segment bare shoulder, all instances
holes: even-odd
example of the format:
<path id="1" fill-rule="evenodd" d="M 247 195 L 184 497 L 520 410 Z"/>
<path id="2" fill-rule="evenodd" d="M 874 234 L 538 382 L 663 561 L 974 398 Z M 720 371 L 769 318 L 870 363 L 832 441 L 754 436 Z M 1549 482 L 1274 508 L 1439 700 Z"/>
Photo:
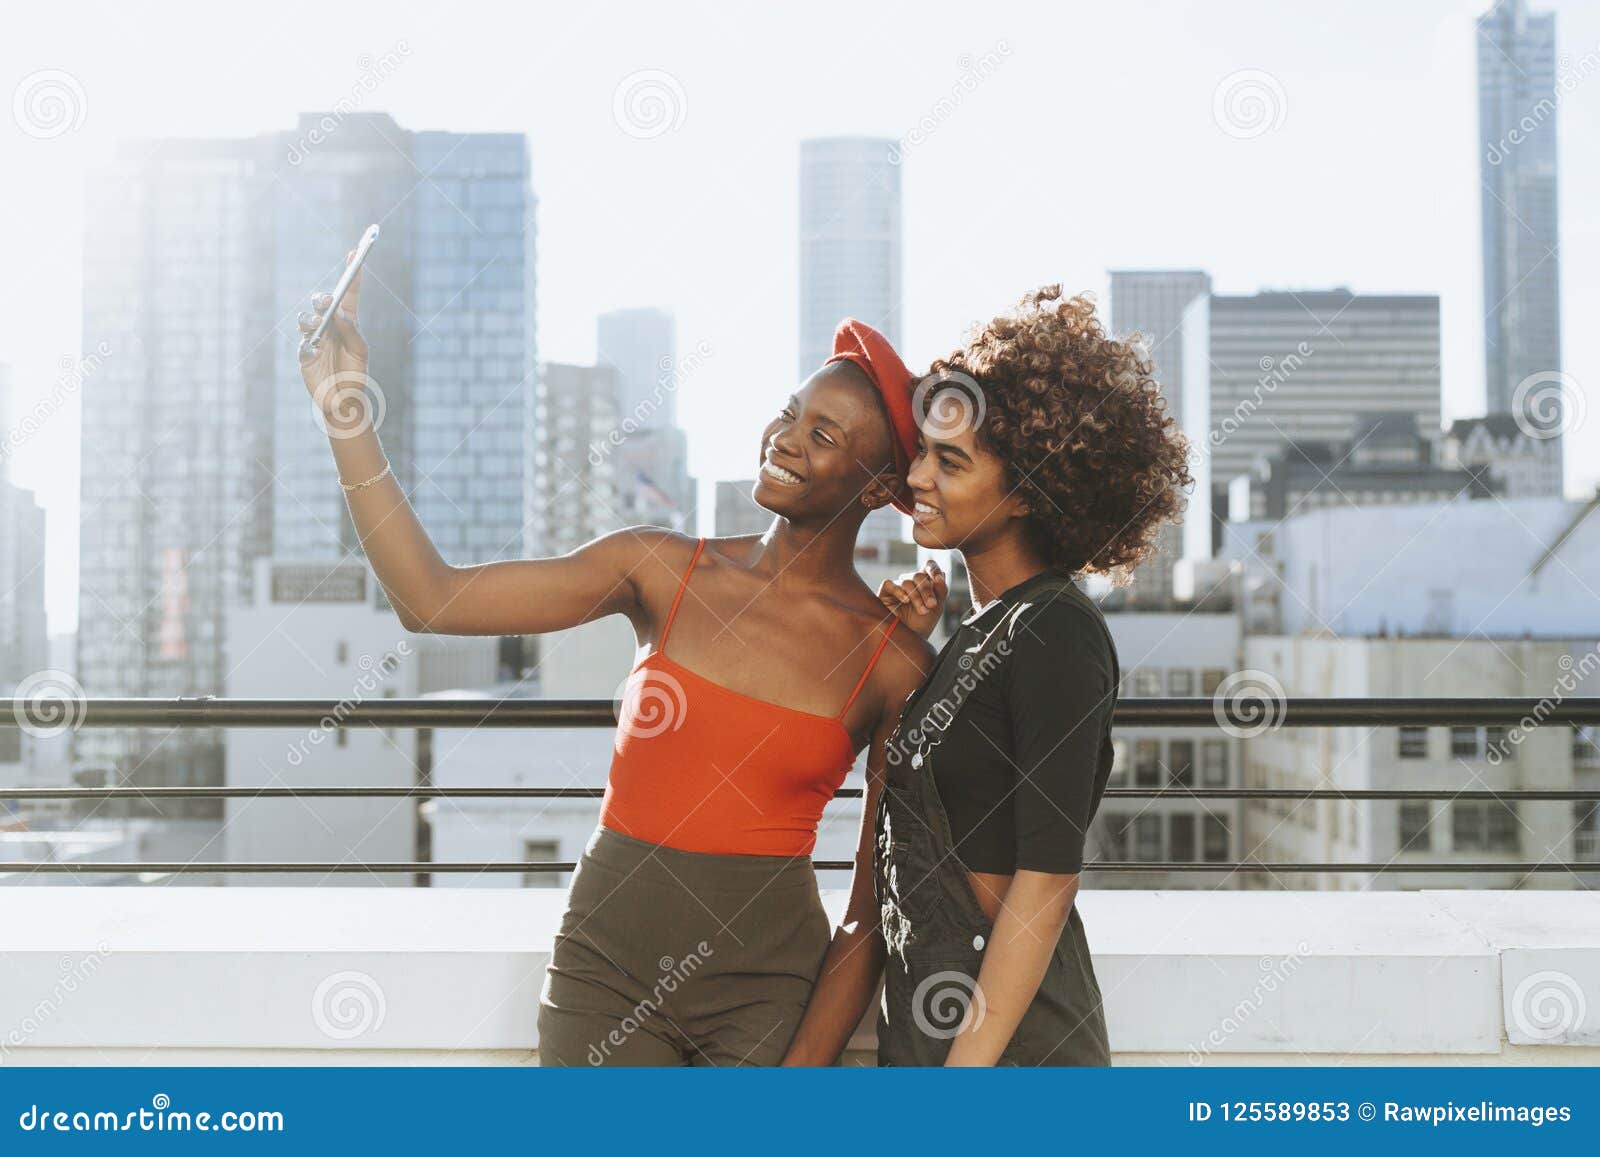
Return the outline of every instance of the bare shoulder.
<path id="1" fill-rule="evenodd" d="M 920 688 L 937 661 L 937 653 L 928 641 L 902 625 L 894 628 L 873 673 L 874 683 L 884 709 L 885 723 L 898 721 L 900 710 L 908 698 Z"/>

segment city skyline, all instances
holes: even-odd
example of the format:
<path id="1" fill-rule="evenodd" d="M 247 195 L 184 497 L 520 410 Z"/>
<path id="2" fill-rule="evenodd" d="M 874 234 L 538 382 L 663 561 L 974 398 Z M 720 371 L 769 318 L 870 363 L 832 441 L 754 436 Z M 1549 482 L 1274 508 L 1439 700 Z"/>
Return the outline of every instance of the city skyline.
<path id="1" fill-rule="evenodd" d="M 334 17 L 325 40 L 256 92 L 242 83 L 214 108 L 179 105 L 85 45 L 58 59 L 85 94 L 83 126 L 47 139 L 14 132 L 0 150 L 39 174 L 30 187 L 9 189 L 4 238 L 24 275 L 4 289 L 13 323 L 0 331 L 0 360 L 13 363 L 21 403 L 47 396 L 66 356 L 81 356 L 81 211 L 72 205 L 90 154 L 137 128 L 159 136 L 237 137 L 294 125 L 301 113 L 352 98 L 416 131 L 500 129 L 527 133 L 540 205 L 539 358 L 590 364 L 596 317 L 610 310 L 648 304 L 675 314 L 680 349 L 710 349 L 677 398 L 693 475 L 709 482 L 750 475 L 757 432 L 792 377 L 797 257 L 793 251 L 799 142 L 818 135 L 889 135 L 899 140 L 906 214 L 904 351 L 912 366 L 948 349 L 966 326 L 1048 279 L 1098 292 L 1104 311 L 1108 269 L 1207 268 L 1220 295 L 1302 286 L 1347 286 L 1355 292 L 1440 294 L 1444 420 L 1484 412 L 1480 251 L 1477 246 L 1476 22 L 1487 4 L 1437 4 L 1384 15 L 1398 43 L 1360 46 L 1364 85 L 1348 86 L 1360 20 L 1313 48 L 1296 42 L 1278 16 L 1242 5 L 1205 30 L 1164 5 L 1133 14 L 1097 12 L 1056 19 L 1014 9 L 899 31 L 916 50 L 847 100 L 826 91 L 769 113 L 735 110 L 728 88 L 762 73 L 718 57 L 647 15 L 612 41 L 584 43 L 534 84 L 569 87 L 558 117 L 533 104 L 487 110 L 450 94 L 439 75 L 461 65 L 448 34 L 371 44 L 357 21 Z M 51 512 L 51 591 L 76 587 L 73 530 L 77 415 L 70 405 L 8 463 L 18 484 L 37 488 Z M 1600 248 L 1600 231 L 1573 214 L 1597 179 L 1592 149 L 1562 150 L 1564 311 L 1572 319 L 1592 311 L 1596 293 L 1576 275 Z M 1072 62 L 1083 99 L 1115 97 L 1111 127 L 1078 126 L 1070 157 L 1017 144 L 1035 141 L 1063 60 Z M 1082 37 L 1060 37 L 1063 28 L 1114 36 L 1160 24 L 1149 51 L 1169 69 L 1159 97 L 1133 92 L 1098 64 Z M 1128 132 L 1160 141 L 1169 167 L 1208 154 L 1218 182 L 1126 182 L 1118 167 L 1146 154 L 1125 142 Z M 1558 55 L 1580 69 L 1600 42 L 1600 19 L 1572 4 L 1555 3 Z M 1560 133 L 1570 142 L 1594 126 L 1600 87 L 1585 79 L 1561 100 Z M 1582 495 L 1595 480 L 1594 423 L 1569 439 L 1568 494 Z M 1268 123 L 1253 126 L 1226 111 L 1229 78 L 1267 97 Z M 1562 367 L 1593 393 L 1597 356 L 1570 325 Z M 1372 130 L 1397 106 L 1436 131 L 1398 142 Z M 627 110 L 634 93 L 665 95 L 668 121 L 660 126 Z M 1274 177 L 1288 165 L 1320 174 L 1285 198 Z M 33 13 L 43 45 L 68 43 L 46 15 Z M 1231 36 L 1228 49 L 1197 53 L 1183 39 Z M 1356 177 L 1327 158 L 1355 158 L 1386 178 Z M 1047 61 L 1028 50 L 1047 30 L 1063 46 Z M 725 144 L 747 122 L 761 129 L 735 154 Z M 974 162 L 987 143 L 1004 162 L 996 171 Z M 52 632 L 74 625 L 52 596 Z M 866 49 L 841 48 L 841 64 Z"/>

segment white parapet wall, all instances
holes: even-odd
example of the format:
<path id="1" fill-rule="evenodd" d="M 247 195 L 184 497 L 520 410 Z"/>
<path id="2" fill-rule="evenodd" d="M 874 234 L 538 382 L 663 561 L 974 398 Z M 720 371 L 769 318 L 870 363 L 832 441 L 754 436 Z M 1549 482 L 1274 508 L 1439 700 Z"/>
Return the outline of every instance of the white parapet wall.
<path id="1" fill-rule="evenodd" d="M 554 889 L 67 887 L 9 889 L 0 934 L 6 976 L 0 987 L 0 1063 L 61 1065 L 316 1064 L 537 1064 L 537 997 L 566 894 Z M 1600 1064 L 1600 896 L 1585 892 L 1440 890 L 1404 893 L 1118 891 L 1084 893 L 1079 900 L 1104 998 L 1115 1064 Z M 874 1063 L 870 1024 L 863 1026 L 844 1062 Z M 823 899 L 837 918 L 846 894 L 830 890 Z"/>

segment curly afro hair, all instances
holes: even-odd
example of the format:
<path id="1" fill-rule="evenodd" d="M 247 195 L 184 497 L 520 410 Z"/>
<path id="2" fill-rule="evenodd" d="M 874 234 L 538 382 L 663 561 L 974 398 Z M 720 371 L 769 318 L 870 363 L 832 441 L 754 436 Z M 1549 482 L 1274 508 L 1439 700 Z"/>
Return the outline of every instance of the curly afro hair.
<path id="1" fill-rule="evenodd" d="M 1006 490 L 1027 495 L 1026 532 L 1049 567 L 1071 575 L 1102 573 L 1120 587 L 1158 548 L 1157 535 L 1165 522 L 1178 520 L 1187 503 L 1182 491 L 1195 483 L 1188 470 L 1190 444 L 1170 415 L 1143 345 L 1110 338 L 1095 315 L 1093 296 L 1082 294 L 1063 299 L 1060 285 L 1049 285 L 1023 297 L 1015 311 L 976 328 L 963 347 L 931 364 L 931 375 L 968 374 L 980 391 L 970 415 L 978 442 L 1004 460 Z"/>

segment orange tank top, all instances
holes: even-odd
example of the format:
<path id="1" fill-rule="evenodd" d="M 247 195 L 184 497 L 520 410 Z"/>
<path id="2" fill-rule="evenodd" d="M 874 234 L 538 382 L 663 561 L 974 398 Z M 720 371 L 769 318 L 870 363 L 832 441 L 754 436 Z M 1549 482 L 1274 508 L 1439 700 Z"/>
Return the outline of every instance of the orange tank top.
<path id="1" fill-rule="evenodd" d="M 665 656 L 665 645 L 690 576 L 707 541 L 702 537 L 683 576 L 657 646 L 634 666 L 622 695 L 614 753 L 600 816 L 600 826 L 646 841 L 683 850 L 706 853 L 799 856 L 812 853 L 821 814 L 855 762 L 855 745 L 842 720 L 866 681 L 899 621 L 893 618 L 841 712 L 832 717 L 790 708 L 739 693 L 694 673 Z"/>

